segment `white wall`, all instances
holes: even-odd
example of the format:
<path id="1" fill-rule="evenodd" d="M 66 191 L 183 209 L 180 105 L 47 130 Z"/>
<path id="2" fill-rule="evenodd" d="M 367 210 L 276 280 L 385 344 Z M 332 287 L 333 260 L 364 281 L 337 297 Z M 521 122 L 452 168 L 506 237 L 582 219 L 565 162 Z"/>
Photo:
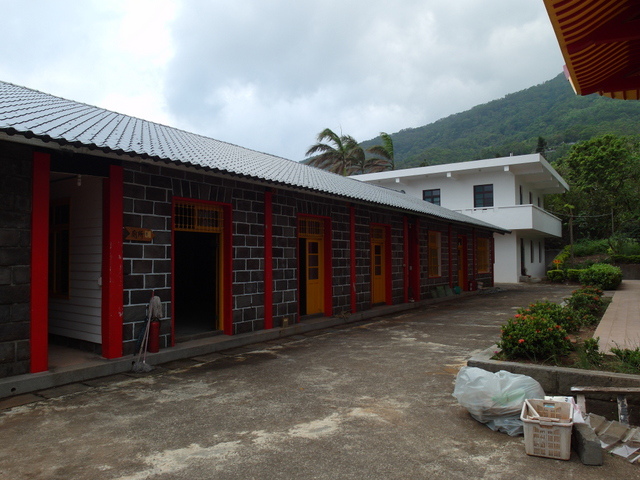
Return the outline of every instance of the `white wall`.
<path id="1" fill-rule="evenodd" d="M 534 235 L 522 234 L 518 237 L 524 239 L 525 255 L 525 266 L 527 275 L 528 275 L 534 278 L 543 278 L 546 274 L 546 267 L 544 249 L 544 238 L 534 234 Z M 533 243 L 533 263 L 531 260 L 531 249 Z M 518 258 L 520 258 L 520 253 L 518 249 Z"/>
<path id="2" fill-rule="evenodd" d="M 514 175 L 510 172 L 498 171 L 489 172 L 479 172 L 472 175 L 462 174 L 456 178 L 455 175 L 449 178 L 444 176 L 435 177 L 402 178 L 400 183 L 396 183 L 394 179 L 385 180 L 384 183 L 375 183 L 397 190 L 403 190 L 410 195 L 421 198 L 423 190 L 432 189 L 441 189 L 441 206 L 454 210 L 473 208 L 474 196 L 473 186 L 477 185 L 492 184 L 494 188 L 494 206 L 516 205 L 516 188 Z"/>
<path id="3" fill-rule="evenodd" d="M 77 178 L 51 183 L 51 199 L 70 197 L 70 299 L 50 298 L 49 305 L 49 333 L 101 344 L 101 287 L 98 282 L 102 269 L 102 178 L 82 176 L 81 186 L 77 187 Z"/>
<path id="4" fill-rule="evenodd" d="M 520 238 L 525 239 L 525 267 L 529 275 L 540 278 L 546 274 L 545 260 L 539 260 L 539 245 L 541 243 L 544 257 L 544 235 L 561 236 L 561 221 L 544 209 L 544 194 L 535 188 L 546 184 L 545 178 L 556 176 L 559 185 L 567 185 L 538 154 L 501 159 L 491 159 L 447 165 L 418 168 L 405 171 L 368 174 L 357 179 L 403 192 L 418 198 L 423 198 L 423 190 L 440 189 L 442 206 L 512 231 L 509 235 L 494 234 L 495 248 L 494 279 L 500 283 L 513 283 L 519 281 L 521 269 Z M 473 186 L 492 183 L 494 192 L 494 208 L 474 209 Z M 533 239 L 534 261 L 531 263 L 531 243 Z M 400 177 L 404 173 L 409 173 L 408 177 Z M 541 176 L 543 166 L 545 174 Z"/>
<path id="5" fill-rule="evenodd" d="M 517 283 L 519 280 L 519 266 L 518 262 L 519 258 L 518 241 L 515 233 L 502 235 L 500 234 L 494 234 L 495 261 L 494 266 L 494 281 L 498 283 Z"/>

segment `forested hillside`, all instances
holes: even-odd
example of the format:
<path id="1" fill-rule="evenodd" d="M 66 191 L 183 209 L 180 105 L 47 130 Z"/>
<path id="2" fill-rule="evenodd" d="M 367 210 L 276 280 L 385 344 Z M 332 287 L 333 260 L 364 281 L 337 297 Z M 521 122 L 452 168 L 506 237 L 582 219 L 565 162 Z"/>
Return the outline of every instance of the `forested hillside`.
<path id="1" fill-rule="evenodd" d="M 422 127 L 405 129 L 391 135 L 393 141 L 397 168 L 402 168 L 464 161 L 535 152 L 539 136 L 547 141 L 547 159 L 551 161 L 564 154 L 573 143 L 607 133 L 622 135 L 640 134 L 640 102 L 613 100 L 595 95 L 584 97 L 576 96 L 568 82 L 562 74 L 549 81 L 442 119 Z M 380 137 L 361 143 L 365 149 L 380 142 Z"/>

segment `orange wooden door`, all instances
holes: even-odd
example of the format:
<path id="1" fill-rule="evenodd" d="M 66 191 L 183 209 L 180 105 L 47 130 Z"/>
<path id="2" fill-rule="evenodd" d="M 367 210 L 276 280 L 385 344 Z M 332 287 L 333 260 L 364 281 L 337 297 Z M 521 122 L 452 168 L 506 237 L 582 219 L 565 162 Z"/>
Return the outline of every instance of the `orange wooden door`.
<path id="1" fill-rule="evenodd" d="M 323 312 L 324 302 L 324 262 L 323 255 L 324 245 L 322 239 L 307 239 L 306 246 L 306 262 L 305 260 L 306 268 L 305 277 L 306 283 L 306 303 L 307 309 L 306 314 L 315 314 Z"/>
<path id="2" fill-rule="evenodd" d="M 386 288 L 385 281 L 386 277 L 385 264 L 385 240 L 384 229 L 379 227 L 372 228 L 371 247 L 371 304 L 384 303 L 386 300 Z"/>

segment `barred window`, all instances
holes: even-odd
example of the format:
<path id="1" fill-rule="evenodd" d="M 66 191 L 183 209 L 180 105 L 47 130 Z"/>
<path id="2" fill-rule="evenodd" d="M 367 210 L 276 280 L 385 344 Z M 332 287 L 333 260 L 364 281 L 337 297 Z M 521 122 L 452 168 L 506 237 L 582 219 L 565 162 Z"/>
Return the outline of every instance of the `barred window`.
<path id="1" fill-rule="evenodd" d="M 179 201 L 175 203 L 174 212 L 174 230 L 179 231 L 221 233 L 223 230 L 223 210 L 221 206 L 203 203 L 183 201 Z"/>

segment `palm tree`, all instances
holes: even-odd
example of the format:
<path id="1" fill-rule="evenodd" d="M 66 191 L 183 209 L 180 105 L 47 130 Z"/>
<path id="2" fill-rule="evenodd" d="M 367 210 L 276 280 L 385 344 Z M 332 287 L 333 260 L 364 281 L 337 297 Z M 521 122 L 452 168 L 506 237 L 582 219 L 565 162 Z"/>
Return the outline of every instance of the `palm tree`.
<path id="1" fill-rule="evenodd" d="M 363 149 L 359 146 L 357 141 L 349 135 L 338 135 L 330 129 L 326 128 L 317 135 L 317 143 L 309 148 L 305 156 L 318 155 L 306 162 L 310 165 L 346 176 L 355 164 L 361 161 L 364 157 Z"/>
<path id="2" fill-rule="evenodd" d="M 367 149 L 367 152 L 379 157 L 379 167 L 383 166 L 384 167 L 377 170 L 369 170 L 372 171 L 382 171 L 386 169 L 395 170 L 394 148 L 392 139 L 390 135 L 381 131 L 380 136 L 382 140 L 382 145 L 376 145 Z"/>
<path id="3" fill-rule="evenodd" d="M 366 157 L 364 151 L 360 149 L 361 154 L 359 154 L 352 164 L 351 168 L 348 175 L 380 172 L 388 169 L 389 165 L 388 161 L 385 159 L 377 157 Z"/>

